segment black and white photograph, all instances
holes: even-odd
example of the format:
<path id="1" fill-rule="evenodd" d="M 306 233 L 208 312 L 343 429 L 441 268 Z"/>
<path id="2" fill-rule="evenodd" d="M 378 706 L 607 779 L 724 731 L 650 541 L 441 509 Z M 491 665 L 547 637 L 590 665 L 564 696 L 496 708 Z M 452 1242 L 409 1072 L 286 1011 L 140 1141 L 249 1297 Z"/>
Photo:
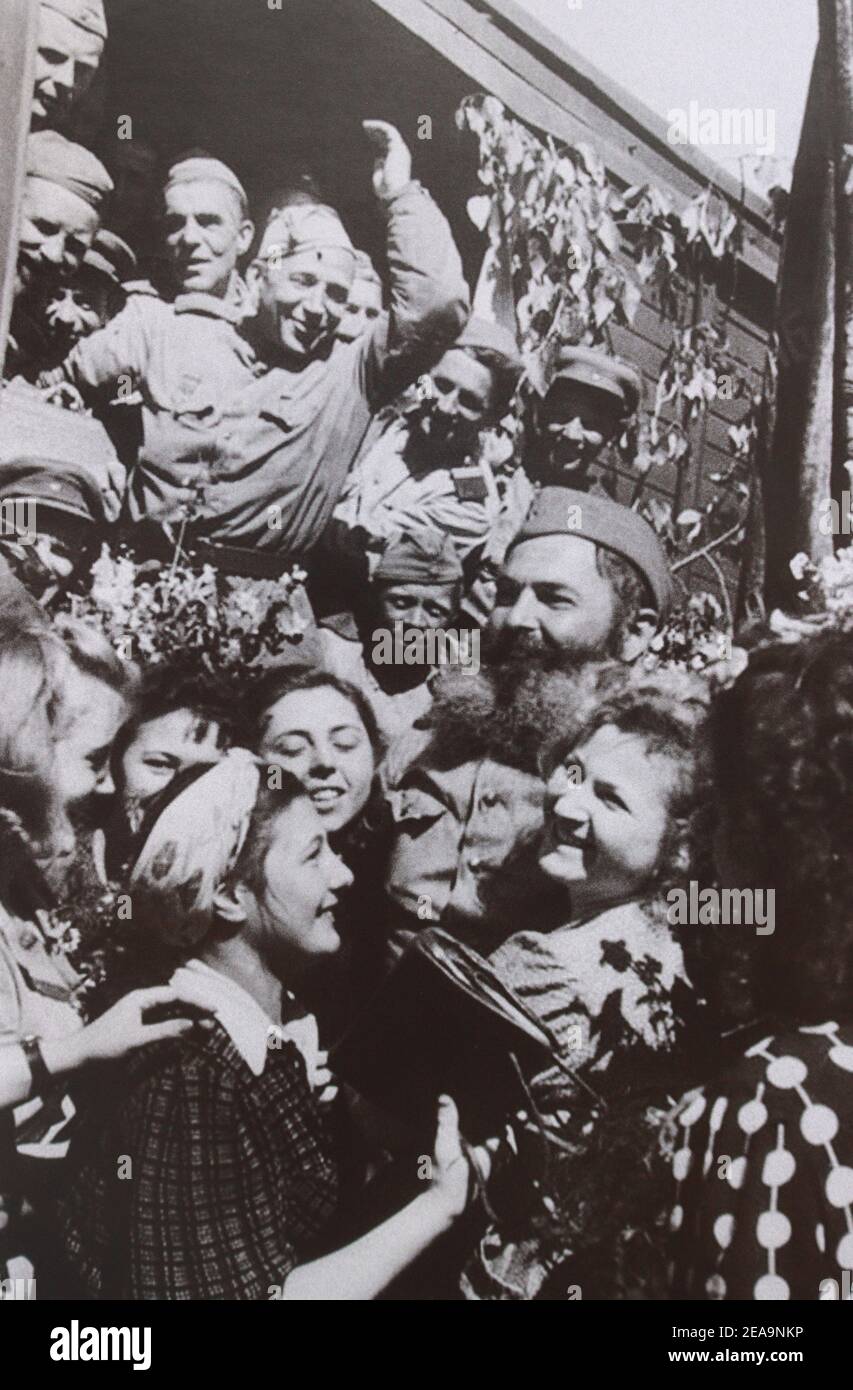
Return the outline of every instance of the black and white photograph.
<path id="1" fill-rule="evenodd" d="M 0 1376 L 28 1344 L 34 1372 L 61 1376 L 75 1362 L 169 1373 L 156 1303 L 255 1303 L 192 1322 L 226 1341 L 281 1326 L 269 1303 L 300 1302 L 561 1302 L 571 1343 L 601 1357 L 642 1303 L 655 1317 L 632 1350 L 653 1371 L 680 1362 L 810 1365 L 810 1304 L 853 1298 L 853 0 L 0 0 L 0 1303 Z"/>

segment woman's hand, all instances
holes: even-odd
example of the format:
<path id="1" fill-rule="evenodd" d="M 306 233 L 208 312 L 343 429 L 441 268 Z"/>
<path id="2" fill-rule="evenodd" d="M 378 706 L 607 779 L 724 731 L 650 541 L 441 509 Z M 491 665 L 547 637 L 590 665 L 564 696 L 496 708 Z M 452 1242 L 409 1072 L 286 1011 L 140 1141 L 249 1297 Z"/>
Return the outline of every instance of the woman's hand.
<path id="1" fill-rule="evenodd" d="M 375 193 L 381 200 L 389 200 L 402 190 L 411 179 L 411 154 L 400 133 L 394 126 L 383 121 L 370 120 L 362 122 L 362 127 L 374 150 L 374 167 L 372 179 Z"/>
<path id="2" fill-rule="evenodd" d="M 178 988 L 167 985 L 134 991 L 123 998 L 99 1018 L 84 1028 L 77 1036 L 81 1062 L 117 1059 L 138 1048 L 159 1041 L 182 1036 L 190 1031 L 198 1022 L 201 1027 L 212 1027 L 212 1019 L 177 1018 L 151 1022 L 142 1016 L 157 1005 L 193 1004 L 192 1000 Z"/>
<path id="3" fill-rule="evenodd" d="M 430 1191 L 446 1208 L 449 1216 L 454 1219 L 463 1213 L 469 1200 L 473 1167 L 476 1163 L 477 1175 L 482 1184 L 487 1181 L 491 1171 L 491 1156 L 499 1142 L 496 1138 L 470 1150 L 470 1157 L 463 1151 L 457 1106 L 450 1096 L 439 1096 L 437 1123 L 433 1157 L 433 1173 Z"/>

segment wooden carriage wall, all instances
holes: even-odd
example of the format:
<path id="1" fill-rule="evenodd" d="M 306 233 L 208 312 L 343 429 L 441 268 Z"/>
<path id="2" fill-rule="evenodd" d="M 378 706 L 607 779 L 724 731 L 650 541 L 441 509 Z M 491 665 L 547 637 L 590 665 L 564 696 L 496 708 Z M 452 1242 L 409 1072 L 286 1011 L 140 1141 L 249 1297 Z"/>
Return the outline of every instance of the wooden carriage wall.
<path id="1" fill-rule="evenodd" d="M 736 207 L 746 232 L 727 329 L 734 355 L 757 381 L 763 368 L 780 249 L 760 200 L 690 147 L 667 143 L 666 123 L 539 25 L 512 0 L 122 0 L 106 0 L 110 34 L 101 73 L 77 121 L 77 135 L 112 164 L 120 118 L 130 117 L 132 138 L 152 145 L 162 162 L 190 147 L 202 147 L 232 163 L 259 201 L 302 169 L 312 168 L 359 243 L 379 255 L 381 232 L 370 194 L 369 157 L 358 124 L 368 115 L 396 123 L 414 150 L 415 170 L 449 216 L 473 284 L 486 244 L 466 214 L 466 201 L 478 189 L 476 140 L 456 127 L 454 116 L 461 99 L 475 91 L 491 92 L 532 129 L 573 144 L 582 139 L 595 146 L 616 186 L 651 182 L 669 194 L 678 208 L 711 184 Z M 32 68 L 32 9 L 29 0 L 4 0 L 0 12 L 0 172 L 8 189 L 20 184 L 27 90 Z M 728 459 L 727 429 L 744 414 L 741 401 L 718 401 L 697 426 L 691 474 L 681 495 L 684 506 L 701 505 L 707 494 L 707 477 Z M 631 328 L 612 328 L 610 346 L 642 369 L 649 403 L 672 330 L 651 299 L 645 299 Z M 8 322 L 16 197 L 0 209 L 0 333 Z M 671 492 L 675 474 L 660 468 L 649 481 L 663 495 Z M 419 139 L 420 117 L 430 116 L 430 139 Z M 713 316 L 714 304 L 702 305 L 702 316 Z"/>

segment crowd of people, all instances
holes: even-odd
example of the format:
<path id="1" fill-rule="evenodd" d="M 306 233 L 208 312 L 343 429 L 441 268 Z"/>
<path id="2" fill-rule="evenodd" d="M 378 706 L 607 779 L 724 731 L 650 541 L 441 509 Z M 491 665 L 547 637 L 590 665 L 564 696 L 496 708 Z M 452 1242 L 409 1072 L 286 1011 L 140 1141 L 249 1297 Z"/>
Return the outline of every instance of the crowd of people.
<path id="1" fill-rule="evenodd" d="M 138 243 L 117 234 L 140 223 L 109 204 L 119 173 L 64 134 L 108 40 L 101 0 L 43 0 L 7 373 L 57 410 L 88 411 L 111 440 L 110 463 L 21 455 L 0 465 L 0 497 L 36 504 L 36 535 L 0 540 L 0 1280 L 36 1280 L 39 1297 L 103 1299 L 526 1299 L 581 1298 L 817 1299 L 853 1265 L 852 942 L 853 644 L 842 623 L 787 642 L 753 628 L 740 671 L 673 672 L 645 660 L 675 601 L 667 557 L 650 523 L 606 493 L 598 463 L 640 401 L 640 372 L 596 348 L 566 343 L 555 355 L 553 383 L 527 412 L 512 469 L 495 463 L 493 430 L 517 396 L 523 365 L 512 333 L 475 315 L 448 221 L 412 174 L 410 150 L 394 126 L 365 119 L 388 267 L 377 272 L 307 172 L 274 192 L 257 226 L 238 174 L 207 151 L 191 150 L 170 163 Z M 239 673 L 207 669 L 197 653 L 120 651 L 72 609 L 104 540 L 154 569 L 180 562 L 251 582 L 304 569 L 312 619 L 290 653 Z M 431 1064 L 452 1024 L 425 992 L 412 1108 L 432 1115 L 431 1137 L 380 1100 L 414 965 L 450 960 L 478 999 L 452 1023 L 460 1092 Z M 673 892 L 773 897 L 772 929 L 672 915 Z M 513 1088 L 498 1085 L 497 1042 L 479 1056 L 499 997 Z M 456 633 L 439 664 L 401 656 L 414 635 Z M 373 1028 L 384 1044 L 351 1075 L 352 1040 Z"/>

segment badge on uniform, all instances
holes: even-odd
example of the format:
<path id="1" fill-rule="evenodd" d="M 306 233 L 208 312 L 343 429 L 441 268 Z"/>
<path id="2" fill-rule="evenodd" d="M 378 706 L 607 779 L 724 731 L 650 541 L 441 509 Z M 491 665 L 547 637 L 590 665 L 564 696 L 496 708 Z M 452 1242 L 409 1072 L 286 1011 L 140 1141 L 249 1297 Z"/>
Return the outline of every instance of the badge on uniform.
<path id="1" fill-rule="evenodd" d="M 488 489 L 484 478 L 479 468 L 474 467 L 451 469 L 451 475 L 457 497 L 463 501 L 484 502 L 488 495 Z"/>

